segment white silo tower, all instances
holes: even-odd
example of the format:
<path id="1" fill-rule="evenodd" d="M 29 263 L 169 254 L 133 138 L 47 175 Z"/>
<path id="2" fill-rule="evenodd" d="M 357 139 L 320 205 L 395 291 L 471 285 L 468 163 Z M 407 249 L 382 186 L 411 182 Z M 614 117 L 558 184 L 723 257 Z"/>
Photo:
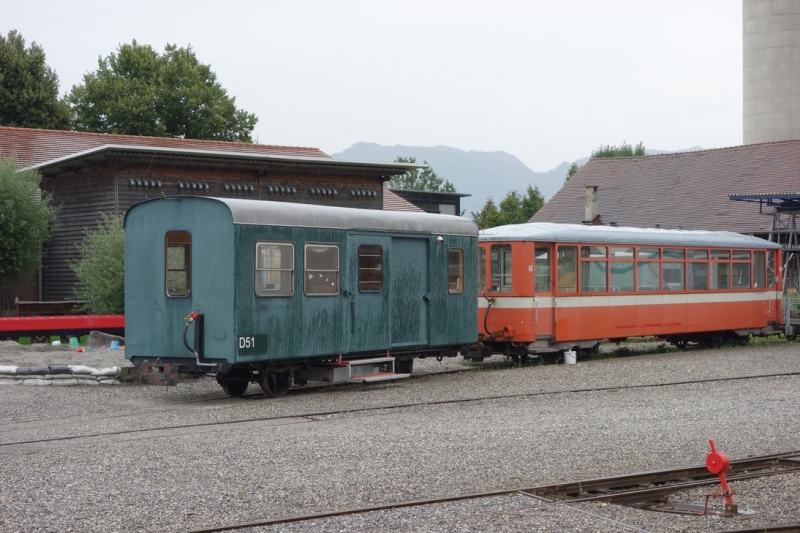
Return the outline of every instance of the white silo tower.
<path id="1" fill-rule="evenodd" d="M 743 0 L 743 130 L 744 144 L 800 139 L 800 0 Z"/>

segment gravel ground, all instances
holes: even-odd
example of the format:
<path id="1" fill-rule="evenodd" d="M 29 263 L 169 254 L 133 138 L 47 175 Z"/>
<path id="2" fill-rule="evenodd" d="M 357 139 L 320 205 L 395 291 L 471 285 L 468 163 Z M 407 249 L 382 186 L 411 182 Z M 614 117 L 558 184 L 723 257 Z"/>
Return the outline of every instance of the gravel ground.
<path id="1" fill-rule="evenodd" d="M 699 464 L 705 462 L 710 437 L 732 459 L 800 449 L 800 387 L 798 346 L 781 341 L 751 347 L 593 359 L 573 365 L 528 366 L 433 376 L 367 386 L 339 386 L 269 401 L 261 398 L 225 399 L 213 379 L 201 377 L 168 389 L 123 384 L 117 387 L 0 387 L 0 411 L 5 427 L 0 437 L 0 521 L 1 531 L 173 531 L 419 499 L 509 489 Z M 786 475 L 737 483 L 739 508 L 753 512 L 730 519 L 678 516 L 604 504 L 550 504 L 518 495 L 379 512 L 260 529 L 252 531 L 627 531 L 712 531 L 800 522 L 798 476 Z M 414 372 L 465 366 L 458 360 L 419 361 Z M 680 495 L 689 503 L 701 503 L 703 491 Z M 743 379 L 689 383 L 726 377 Z"/>

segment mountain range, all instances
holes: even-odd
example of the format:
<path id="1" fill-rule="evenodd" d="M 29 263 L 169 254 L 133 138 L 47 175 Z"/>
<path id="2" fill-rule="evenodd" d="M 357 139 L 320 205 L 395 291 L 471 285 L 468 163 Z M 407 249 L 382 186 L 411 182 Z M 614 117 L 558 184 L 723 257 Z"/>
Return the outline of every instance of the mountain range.
<path id="1" fill-rule="evenodd" d="M 446 146 L 423 147 L 398 145 L 388 146 L 365 142 L 360 142 L 331 156 L 343 160 L 377 162 L 392 162 L 399 156 L 416 158 L 417 163 L 427 162 L 438 176 L 451 182 L 459 193 L 471 194 L 460 201 L 462 210 L 468 218 L 472 212 L 479 212 L 491 196 L 497 204 L 512 190 L 524 195 L 528 186 L 537 187 L 547 201 L 562 187 L 571 162 L 563 162 L 551 170 L 540 172 L 532 170 L 515 156 L 501 151 L 468 151 Z M 589 160 L 588 156 L 576 161 L 580 166 Z M 648 155 L 667 152 L 656 150 L 647 150 Z M 698 150 L 702 148 L 695 147 L 684 151 Z"/>

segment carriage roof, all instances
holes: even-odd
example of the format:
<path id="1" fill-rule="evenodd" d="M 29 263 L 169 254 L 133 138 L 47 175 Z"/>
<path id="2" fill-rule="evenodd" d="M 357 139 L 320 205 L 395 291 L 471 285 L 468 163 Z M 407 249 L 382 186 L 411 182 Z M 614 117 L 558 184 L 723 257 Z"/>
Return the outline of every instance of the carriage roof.
<path id="1" fill-rule="evenodd" d="M 425 213 L 389 211 L 370 209 L 350 208 L 245 199 L 219 198 L 187 196 L 178 196 L 151 200 L 142 203 L 177 201 L 219 202 L 225 205 L 231 213 L 233 223 L 243 225 L 256 225 L 382 231 L 388 232 L 457 235 L 477 236 L 478 232 L 477 226 L 471 220 L 457 216 Z"/>
<path id="2" fill-rule="evenodd" d="M 507 225 L 481 230 L 479 236 L 479 241 L 523 241 L 616 244 L 671 246 L 686 246 L 732 248 L 760 248 L 781 249 L 779 244 L 755 237 L 731 232 L 724 232 L 607 226 L 599 226 L 572 224 L 538 223 Z"/>

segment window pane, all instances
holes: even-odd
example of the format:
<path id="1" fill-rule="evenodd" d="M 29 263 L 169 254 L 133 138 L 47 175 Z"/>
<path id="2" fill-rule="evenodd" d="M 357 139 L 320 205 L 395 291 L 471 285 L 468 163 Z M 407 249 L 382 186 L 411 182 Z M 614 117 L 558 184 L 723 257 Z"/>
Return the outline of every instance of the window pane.
<path id="1" fill-rule="evenodd" d="M 663 254 L 663 259 L 683 259 L 685 254 L 684 255 L 684 250 L 680 249 L 664 249 Z"/>
<path id="2" fill-rule="evenodd" d="M 729 289 L 729 263 L 711 263 L 711 289 Z"/>
<path id="3" fill-rule="evenodd" d="M 765 267 L 765 255 L 763 251 L 758 251 L 753 253 L 753 274 L 754 288 L 766 288 L 765 279 L 766 270 Z"/>
<path id="4" fill-rule="evenodd" d="M 660 267 L 660 263 L 654 262 L 637 262 L 638 288 L 639 291 L 659 291 Z"/>
<path id="5" fill-rule="evenodd" d="M 733 260 L 749 260 L 750 258 L 750 251 L 748 250 L 735 250 L 732 252 Z"/>
<path id="6" fill-rule="evenodd" d="M 256 266 L 255 291 L 257 296 L 291 296 L 294 291 L 294 250 L 293 245 L 286 243 L 268 243 L 258 242 L 256 246 Z"/>
<path id="7" fill-rule="evenodd" d="M 767 251 L 767 286 L 771 287 L 775 285 L 777 279 L 775 261 L 775 251 Z"/>
<path id="8" fill-rule="evenodd" d="M 491 286 L 492 291 L 507 292 L 511 292 L 512 288 L 512 266 L 511 245 L 493 245 L 491 248 Z"/>
<path id="9" fill-rule="evenodd" d="M 563 292 L 572 293 L 577 292 L 577 247 L 567 246 L 562 246 L 558 248 L 558 291 Z"/>
<path id="10" fill-rule="evenodd" d="M 451 294 L 462 294 L 464 285 L 463 266 L 463 250 L 459 249 L 450 249 L 448 252 L 448 292 Z"/>
<path id="11" fill-rule="evenodd" d="M 633 259 L 633 247 L 622 247 L 624 248 L 616 247 L 610 247 L 610 256 L 613 258 L 623 259 L 624 258 Z"/>
<path id="12" fill-rule="evenodd" d="M 339 293 L 339 250 L 337 245 L 306 245 L 304 257 L 305 268 L 304 283 L 304 292 L 308 295 L 334 295 Z"/>
<path id="13" fill-rule="evenodd" d="M 482 247 L 478 249 L 479 257 L 478 261 L 479 277 L 479 289 L 481 292 L 485 291 L 487 287 L 486 282 L 486 247 Z"/>
<path id="14" fill-rule="evenodd" d="M 664 290 L 684 290 L 684 263 L 680 262 L 673 263 L 663 263 L 663 277 L 664 285 L 663 283 Z M 665 257 L 666 255 L 666 249 L 665 251 Z"/>
<path id="15" fill-rule="evenodd" d="M 711 253 L 711 258 L 714 259 L 729 259 L 730 257 L 730 252 L 727 250 L 712 250 Z"/>
<path id="16" fill-rule="evenodd" d="M 606 270 L 607 266 L 605 261 L 581 261 L 581 292 L 606 292 Z"/>
<path id="17" fill-rule="evenodd" d="M 639 248 L 637 255 L 638 257 L 644 259 L 656 259 L 660 257 L 659 248 Z"/>
<path id="18" fill-rule="evenodd" d="M 583 246 L 581 249 L 581 257 L 586 258 L 606 258 L 606 247 L 587 246 Z"/>
<path id="19" fill-rule="evenodd" d="M 535 245 L 535 290 L 541 292 L 546 292 L 550 290 L 550 276 L 549 245 Z"/>
<path id="20" fill-rule="evenodd" d="M 382 247 L 379 245 L 360 245 L 358 251 L 358 286 L 360 292 L 380 292 L 382 288 Z"/>
<path id="21" fill-rule="evenodd" d="M 191 284 L 190 270 L 191 248 L 191 236 L 189 232 L 185 231 L 171 231 L 166 233 L 165 242 L 165 289 L 168 297 L 185 297 L 190 294 Z"/>
<path id="22" fill-rule="evenodd" d="M 695 250 L 689 249 L 691 250 L 687 250 L 687 257 L 690 259 L 708 259 L 708 251 L 704 249 L 700 250 L 695 249 Z"/>
<path id="23" fill-rule="evenodd" d="M 687 263 L 688 273 L 688 290 L 704 290 L 708 288 L 708 263 L 693 262 Z"/>
<path id="24" fill-rule="evenodd" d="M 750 263 L 733 263 L 732 266 L 733 288 L 742 289 L 750 288 Z"/>
<path id="25" fill-rule="evenodd" d="M 611 291 L 634 291 L 634 262 L 611 262 L 611 270 L 610 277 Z"/>

